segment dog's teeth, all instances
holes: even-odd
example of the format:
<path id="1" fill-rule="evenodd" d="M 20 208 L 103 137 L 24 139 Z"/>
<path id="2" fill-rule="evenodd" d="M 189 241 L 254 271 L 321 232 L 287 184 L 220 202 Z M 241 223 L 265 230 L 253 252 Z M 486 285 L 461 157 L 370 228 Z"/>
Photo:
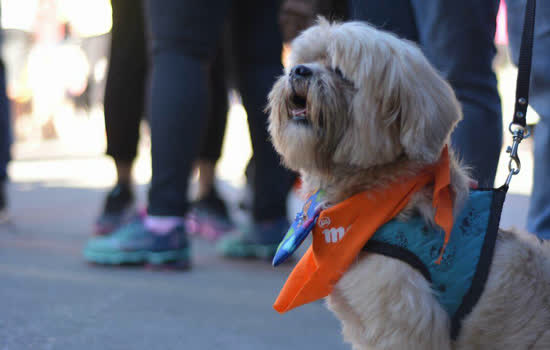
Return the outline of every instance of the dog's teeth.
<path id="1" fill-rule="evenodd" d="M 292 110 L 292 115 L 295 116 L 304 116 L 304 118 L 307 114 L 307 109 L 305 108 L 301 109 L 296 109 Z"/>

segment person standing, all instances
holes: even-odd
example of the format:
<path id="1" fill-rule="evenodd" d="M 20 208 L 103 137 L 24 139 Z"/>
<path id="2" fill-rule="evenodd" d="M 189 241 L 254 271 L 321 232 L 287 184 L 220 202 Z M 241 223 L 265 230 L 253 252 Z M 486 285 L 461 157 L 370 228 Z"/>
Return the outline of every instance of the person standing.
<path id="1" fill-rule="evenodd" d="M 206 125 L 208 78 L 206 69 L 219 44 L 225 20 L 233 16 L 234 49 L 237 65 L 237 83 L 247 114 L 255 161 L 252 217 L 254 222 L 235 236 L 220 241 L 219 251 L 223 256 L 267 258 L 272 255 L 288 226 L 286 215 L 286 197 L 294 179 L 294 175 L 282 167 L 278 156 L 269 141 L 267 130 L 267 116 L 264 110 L 267 95 L 277 75 L 281 74 L 281 37 L 277 23 L 279 1 L 263 1 L 243 0 L 208 2 L 193 0 L 149 0 L 148 5 L 148 19 L 151 30 L 152 69 L 149 111 L 151 122 L 152 154 L 152 175 L 147 216 L 143 222 L 123 226 L 107 238 L 96 238 L 89 241 L 84 251 L 86 259 L 97 263 L 116 264 L 131 262 L 147 262 L 153 264 L 172 263 L 186 267 L 189 262 L 189 243 L 183 222 L 183 218 L 189 207 L 187 196 L 188 180 L 192 166 L 198 155 L 201 141 Z"/>
<path id="2" fill-rule="evenodd" d="M 6 87 L 6 68 L 2 59 L 0 57 L 0 223 L 4 222 L 8 219 L 7 210 L 7 203 L 6 184 L 8 176 L 7 171 L 8 162 L 11 160 L 11 151 L 12 135 L 10 110 Z"/>
<path id="3" fill-rule="evenodd" d="M 451 84 L 462 106 L 464 118 L 457 126 L 452 135 L 452 145 L 464 163 L 471 168 L 471 175 L 483 187 L 493 187 L 502 143 L 502 130 L 501 103 L 497 88 L 497 79 L 492 67 L 492 62 L 496 52 L 494 41 L 499 0 L 480 1 L 476 0 L 450 1 L 428 0 L 350 0 L 351 19 L 367 21 L 383 29 L 391 31 L 404 38 L 417 42 L 428 59 Z"/>
<path id="4" fill-rule="evenodd" d="M 106 235 L 130 220 L 135 215 L 134 196 L 132 184 L 132 167 L 137 154 L 137 149 L 140 123 L 144 115 L 146 83 L 148 71 L 148 65 L 144 11 L 144 5 L 142 0 L 112 0 L 112 27 L 110 55 L 104 101 L 104 110 L 107 141 L 107 155 L 111 156 L 115 163 L 117 178 L 116 184 L 108 193 L 105 199 L 102 211 L 95 223 L 94 234 Z"/>
<path id="5" fill-rule="evenodd" d="M 10 148 L 11 150 L 12 136 L 9 103 L 6 91 L 6 75 L 4 63 L 0 59 L 0 224 L 8 219 L 7 210 L 7 201 L 6 184 L 8 176 L 7 171 L 8 162 L 10 161 L 11 157 Z"/>
<path id="6" fill-rule="evenodd" d="M 550 110 L 550 20 L 550 3 L 546 1 L 537 1 L 533 45 L 529 103 L 539 115 L 540 119 L 534 130 L 534 162 L 533 185 L 528 212 L 527 227 L 530 232 L 535 233 L 540 239 L 550 239 Z M 508 36 L 513 62 L 517 64 L 519 60 L 519 52 L 526 4 L 526 0 L 506 0 L 508 19 Z"/>

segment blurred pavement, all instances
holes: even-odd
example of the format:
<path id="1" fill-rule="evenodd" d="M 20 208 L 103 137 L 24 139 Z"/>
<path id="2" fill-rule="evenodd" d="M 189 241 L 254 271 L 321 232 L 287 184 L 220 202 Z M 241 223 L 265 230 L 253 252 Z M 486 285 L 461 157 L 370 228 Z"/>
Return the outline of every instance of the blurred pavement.
<path id="1" fill-rule="evenodd" d="M 202 241 L 193 241 L 193 267 L 189 272 L 166 271 L 151 271 L 136 267 L 106 268 L 88 265 L 82 259 L 81 250 L 89 234 L 90 226 L 103 196 L 103 190 L 44 186 L 40 184 L 15 184 L 10 187 L 12 224 L 0 227 L 0 349 L 13 350 L 42 349 L 203 349 L 346 349 L 340 339 L 339 324 L 320 302 L 283 315 L 277 314 L 271 306 L 290 269 L 290 265 L 274 270 L 267 262 L 227 261 L 217 257 L 212 246 Z"/>

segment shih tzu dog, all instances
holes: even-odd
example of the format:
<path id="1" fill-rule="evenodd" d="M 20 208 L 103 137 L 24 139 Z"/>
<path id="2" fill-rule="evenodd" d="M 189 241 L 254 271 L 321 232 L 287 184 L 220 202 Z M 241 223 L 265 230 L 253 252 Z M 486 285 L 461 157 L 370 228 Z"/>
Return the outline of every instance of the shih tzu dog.
<path id="1" fill-rule="evenodd" d="M 494 213 L 495 191 L 472 190 L 468 173 L 457 160 L 449 144 L 450 134 L 463 115 L 452 88 L 440 76 L 414 44 L 364 23 L 355 22 L 332 24 L 321 18 L 316 25 L 306 30 L 292 42 L 289 68 L 275 84 L 269 96 L 269 130 L 275 147 L 287 167 L 301 173 L 304 193 L 312 195 L 279 249 L 294 248 L 303 238 L 295 235 L 313 231 L 313 243 L 287 281 L 275 305 L 280 313 L 327 295 L 328 306 L 342 322 L 344 339 L 356 349 L 429 350 L 462 349 L 550 349 L 550 247 L 531 235 L 494 229 L 494 239 L 489 227 L 500 219 Z"/>

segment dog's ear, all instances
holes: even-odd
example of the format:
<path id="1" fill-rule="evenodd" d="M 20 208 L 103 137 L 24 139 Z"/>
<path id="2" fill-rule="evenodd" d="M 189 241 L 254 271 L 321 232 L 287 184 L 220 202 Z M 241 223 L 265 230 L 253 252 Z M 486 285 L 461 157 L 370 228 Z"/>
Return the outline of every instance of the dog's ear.
<path id="1" fill-rule="evenodd" d="M 435 70 L 427 61 L 418 48 L 414 47 L 409 50 L 408 54 L 400 58 L 405 60 L 396 65 L 401 70 L 397 90 L 397 103 L 399 111 L 397 117 L 400 124 L 400 142 L 406 154 L 410 159 L 432 164 L 438 160 L 443 147 L 447 142 L 452 131 L 462 116 L 460 106 L 451 87 Z"/>

